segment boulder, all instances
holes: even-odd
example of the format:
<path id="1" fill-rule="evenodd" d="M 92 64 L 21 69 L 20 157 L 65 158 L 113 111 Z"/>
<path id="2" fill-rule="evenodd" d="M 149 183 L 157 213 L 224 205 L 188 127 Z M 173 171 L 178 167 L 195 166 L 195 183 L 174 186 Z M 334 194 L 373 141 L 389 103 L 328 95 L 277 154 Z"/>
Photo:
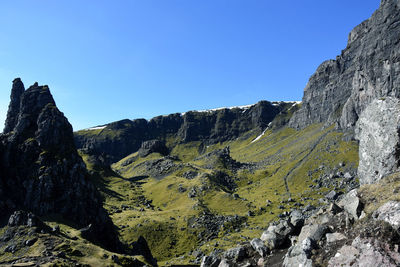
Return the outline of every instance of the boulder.
<path id="1" fill-rule="evenodd" d="M 311 258 L 311 252 L 314 247 L 315 247 L 315 243 L 312 239 L 308 238 L 306 238 L 301 242 L 289 248 L 289 249 L 284 258 L 283 265 L 285 267 L 296 267 L 300 266 L 307 267 L 311 267 L 313 266 Z"/>
<path id="2" fill-rule="evenodd" d="M 398 229 L 399 229 L 400 225 L 400 202 L 394 201 L 389 201 L 383 205 L 377 210 L 373 213 L 373 217 L 378 220 L 382 220 L 388 222 L 393 228 Z"/>
<path id="3" fill-rule="evenodd" d="M 358 196 L 358 193 L 356 189 L 354 189 L 349 192 L 342 197 L 337 203 L 338 206 L 342 208 L 347 212 L 352 215 L 354 219 L 358 219 L 360 216 L 363 208 L 363 204 Z"/>
<path id="4" fill-rule="evenodd" d="M 223 254 L 223 258 L 228 259 L 226 260 L 236 261 L 234 262 L 241 261 L 246 255 L 246 250 L 244 247 L 240 246 L 235 248 L 230 249 Z"/>
<path id="5" fill-rule="evenodd" d="M 399 252 L 390 249 L 387 245 L 382 243 L 378 240 L 373 238 L 369 238 L 367 239 L 358 237 L 353 240 L 352 245 L 345 245 L 338 250 L 334 257 L 330 258 L 328 265 L 329 267 L 340 266 L 380 266 L 387 267 L 391 266 L 395 267 L 400 265 L 400 256 Z"/>
<path id="6" fill-rule="evenodd" d="M 261 257 L 264 257 L 268 255 L 269 249 L 265 246 L 263 241 L 262 240 L 258 238 L 253 238 L 250 243 L 254 250 L 258 252 Z"/>
<path id="7" fill-rule="evenodd" d="M 209 255 L 211 256 L 204 256 L 201 261 L 200 267 L 218 267 L 221 261 L 222 260 L 218 257 L 214 255 Z"/>
<path id="8" fill-rule="evenodd" d="M 381 179 L 385 176 L 399 170 L 400 156 L 400 99 L 391 97 L 382 98 L 374 100 L 362 113 L 357 123 L 355 131 L 356 137 L 359 141 L 359 159 L 358 174 L 361 185 L 374 183 Z"/>
<path id="9" fill-rule="evenodd" d="M 264 231 L 260 239 L 266 243 L 269 249 L 274 249 L 279 248 L 286 244 L 287 243 L 289 243 L 289 235 L 293 233 L 295 229 L 287 220 L 280 220 L 278 224 L 276 225 L 271 224 L 267 229 L 268 230 Z M 293 213 L 293 222 L 300 225 L 301 218 L 299 217 L 297 213 Z"/>
<path id="10" fill-rule="evenodd" d="M 316 242 L 318 242 L 325 234 L 328 230 L 328 227 L 324 225 L 317 224 L 313 224 L 311 225 L 305 225 L 301 230 L 298 240 L 299 243 L 308 238 Z"/>
<path id="11" fill-rule="evenodd" d="M 346 236 L 341 233 L 327 233 L 326 236 L 327 243 L 333 243 L 338 241 L 345 240 L 346 238 Z"/>
<path id="12" fill-rule="evenodd" d="M 290 224 L 296 229 L 298 229 L 302 227 L 304 223 L 305 217 L 303 213 L 299 210 L 295 210 L 290 213 L 289 221 L 290 219 Z"/>

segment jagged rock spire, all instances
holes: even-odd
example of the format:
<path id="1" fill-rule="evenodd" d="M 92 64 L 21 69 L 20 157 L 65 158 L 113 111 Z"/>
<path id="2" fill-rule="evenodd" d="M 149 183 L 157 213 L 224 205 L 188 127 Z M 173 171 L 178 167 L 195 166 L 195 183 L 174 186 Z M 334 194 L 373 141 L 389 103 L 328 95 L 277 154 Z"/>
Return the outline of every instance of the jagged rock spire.
<path id="1" fill-rule="evenodd" d="M 22 82 L 20 78 L 17 78 L 13 80 L 13 82 L 10 99 L 11 97 L 11 99 L 8 110 L 7 117 L 4 128 L 3 133 L 7 133 L 13 130 L 17 123 L 20 106 L 20 103 L 21 97 L 25 90 L 24 84 Z"/>

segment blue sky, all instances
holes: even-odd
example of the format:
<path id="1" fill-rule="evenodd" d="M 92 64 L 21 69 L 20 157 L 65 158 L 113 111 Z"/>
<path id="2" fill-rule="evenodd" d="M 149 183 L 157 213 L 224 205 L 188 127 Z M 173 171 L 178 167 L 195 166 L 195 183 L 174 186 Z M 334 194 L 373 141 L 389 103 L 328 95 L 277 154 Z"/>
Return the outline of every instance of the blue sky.
<path id="1" fill-rule="evenodd" d="M 41 84 L 48 84 L 59 108 L 68 118 L 75 130 L 102 124 L 121 119 L 150 118 L 159 115 L 191 110 L 251 104 L 261 100 L 301 100 L 304 88 L 310 76 L 322 61 L 334 58 L 345 48 L 349 31 L 371 15 L 379 6 L 379 0 L 338 0 L 324 1 L 318 0 L 286 1 L 254 0 L 125 0 L 101 1 L 8 0 L 0 2 L 0 129 L 6 116 L 12 80 L 20 76 L 27 87 L 37 81 Z"/>

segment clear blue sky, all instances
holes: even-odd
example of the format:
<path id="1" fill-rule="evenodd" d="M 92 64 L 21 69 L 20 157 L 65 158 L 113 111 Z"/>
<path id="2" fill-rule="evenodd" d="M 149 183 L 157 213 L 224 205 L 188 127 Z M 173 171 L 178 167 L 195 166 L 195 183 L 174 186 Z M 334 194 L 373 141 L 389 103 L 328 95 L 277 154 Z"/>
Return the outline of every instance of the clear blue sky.
<path id="1" fill-rule="evenodd" d="M 0 2 L 0 132 L 5 119 L 12 80 L 20 76 L 27 87 L 37 81 L 41 84 L 48 84 L 59 108 L 67 117 L 76 130 L 125 118 L 149 118 L 159 115 L 198 109 L 251 104 L 261 100 L 301 100 L 308 79 L 322 61 L 334 58 L 345 48 L 349 31 L 371 15 L 379 6 L 379 0 L 304 0 L 298 1 L 246 0 L 118 0 L 100 1 L 9 0 Z"/>

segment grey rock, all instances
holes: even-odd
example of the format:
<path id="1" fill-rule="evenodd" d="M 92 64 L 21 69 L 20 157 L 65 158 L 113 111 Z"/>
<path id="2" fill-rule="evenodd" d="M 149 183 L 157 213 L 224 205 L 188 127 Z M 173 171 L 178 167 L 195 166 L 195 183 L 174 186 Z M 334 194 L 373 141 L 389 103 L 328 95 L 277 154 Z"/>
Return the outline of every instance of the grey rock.
<path id="1" fill-rule="evenodd" d="M 278 224 L 276 225 L 272 224 L 268 227 L 266 231 L 265 230 L 260 238 L 260 239 L 265 242 L 269 249 L 274 249 L 279 248 L 284 244 L 289 242 L 289 235 L 293 233 L 295 229 L 287 220 L 280 220 Z M 300 221 L 297 221 L 297 219 L 301 220 L 298 217 L 296 220 L 300 225 Z"/>
<path id="2" fill-rule="evenodd" d="M 330 213 L 335 215 L 336 214 L 343 211 L 343 209 L 339 207 L 336 203 L 331 203 L 328 208 L 327 211 Z"/>
<path id="3" fill-rule="evenodd" d="M 262 240 L 258 238 L 255 238 L 251 240 L 250 243 L 254 250 L 258 252 L 261 257 L 266 257 L 269 251 L 268 247 L 265 246 L 263 241 Z"/>
<path id="4" fill-rule="evenodd" d="M 219 257 L 212 255 L 208 256 L 204 256 L 201 261 L 200 267 L 218 267 L 221 261 L 221 259 Z"/>
<path id="5" fill-rule="evenodd" d="M 400 93 L 400 37 L 400 24 L 398 20 L 400 13 L 398 0 L 386 0 L 381 2 L 380 8 L 367 20 L 363 22 L 352 30 L 349 35 L 347 46 L 335 60 L 329 60 L 322 63 L 311 77 L 305 89 L 301 108 L 292 116 L 289 125 L 294 128 L 302 128 L 315 123 L 324 123 L 328 125 L 336 123 L 341 129 L 353 129 L 361 113 L 372 100 L 386 96 L 399 97 Z"/>
<path id="6" fill-rule="evenodd" d="M 315 245 L 314 241 L 309 238 L 305 238 L 302 242 L 290 247 L 284 258 L 283 265 L 285 267 L 296 267 L 300 266 L 307 267 L 313 267 L 311 258 L 310 260 L 311 255 L 311 251 Z"/>
<path id="7" fill-rule="evenodd" d="M 314 240 L 312 241 L 318 242 L 325 234 L 328 230 L 328 227 L 324 225 L 314 224 L 310 225 L 305 225 L 301 230 L 300 234 L 298 238 L 298 242 L 302 242 L 304 240 L 308 238 Z"/>
<path id="8" fill-rule="evenodd" d="M 11 100 L 8 109 L 7 118 L 5 122 L 5 126 L 3 132 L 4 133 L 8 133 L 13 130 L 17 123 L 18 119 L 21 97 L 25 90 L 24 84 L 22 82 L 20 78 L 16 78 L 13 82 L 10 99 Z"/>
<path id="9" fill-rule="evenodd" d="M 303 213 L 299 210 L 295 210 L 290 213 L 290 224 L 294 226 L 293 227 L 297 229 L 298 228 L 302 227 L 304 223 L 305 217 Z"/>
<path id="10" fill-rule="evenodd" d="M 218 266 L 219 267 L 231 267 L 234 265 L 225 259 L 222 259 Z"/>
<path id="11" fill-rule="evenodd" d="M 358 174 L 361 185 L 374 183 L 383 177 L 399 170 L 400 152 L 400 100 L 392 97 L 387 97 L 374 100 L 362 113 L 357 123 L 356 131 L 356 138 L 360 141 L 359 148 L 359 159 Z"/>
<path id="12" fill-rule="evenodd" d="M 338 206 L 342 208 L 346 211 L 353 216 L 354 219 L 358 219 L 361 214 L 362 208 L 363 210 L 363 205 L 360 200 L 358 196 L 358 193 L 356 189 L 351 190 L 351 191 L 344 195 L 342 199 L 341 199 L 337 202 Z"/>
<path id="13" fill-rule="evenodd" d="M 345 240 L 346 238 L 346 236 L 341 233 L 327 233 L 326 236 L 327 243 L 333 243 L 338 241 Z"/>
<path id="14" fill-rule="evenodd" d="M 394 201 L 391 201 L 387 202 L 379 208 L 373 213 L 373 217 L 378 220 L 382 220 L 388 222 L 393 228 L 398 229 L 399 229 L 400 225 L 400 202 Z"/>
<path id="15" fill-rule="evenodd" d="M 339 249 L 335 256 L 330 259 L 328 265 L 329 267 L 338 266 L 353 266 L 357 267 L 368 266 L 385 266 L 383 267 L 400 266 L 400 256 L 399 252 L 392 250 L 388 248 L 384 249 L 386 246 L 378 240 L 370 238 L 371 239 L 364 239 L 357 237 L 352 242 L 351 246 L 345 245 Z"/>
<path id="16" fill-rule="evenodd" d="M 338 196 L 338 194 L 336 193 L 337 192 L 333 190 L 331 191 L 327 194 L 325 196 L 327 199 L 332 200 L 336 200 Z"/>
<path id="17" fill-rule="evenodd" d="M 223 254 L 223 257 L 226 259 L 236 261 L 241 261 L 246 255 L 246 250 L 244 247 L 240 246 L 235 248 L 230 249 Z"/>

